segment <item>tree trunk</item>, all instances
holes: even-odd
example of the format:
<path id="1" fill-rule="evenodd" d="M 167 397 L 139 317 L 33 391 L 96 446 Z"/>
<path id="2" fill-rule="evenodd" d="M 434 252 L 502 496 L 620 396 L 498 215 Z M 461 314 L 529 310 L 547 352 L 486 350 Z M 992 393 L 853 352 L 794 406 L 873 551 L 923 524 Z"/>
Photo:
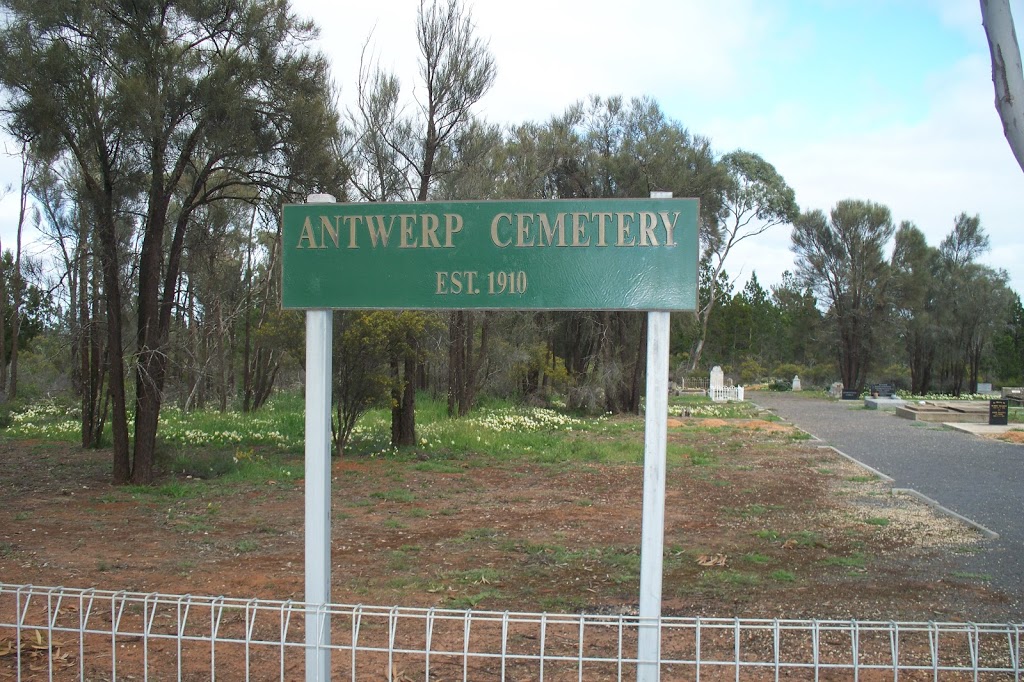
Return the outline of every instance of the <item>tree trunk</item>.
<path id="1" fill-rule="evenodd" d="M 90 367 L 92 345 L 92 334 L 90 322 L 88 292 L 88 270 L 87 255 L 81 233 L 77 250 L 78 283 L 79 291 L 77 298 L 77 331 L 75 343 L 79 353 L 78 358 L 80 381 L 79 387 L 81 402 L 81 430 L 82 448 L 90 447 L 93 432 L 93 414 L 95 396 L 92 383 L 94 368 Z"/>
<path id="2" fill-rule="evenodd" d="M 13 291 L 11 317 L 12 334 L 11 339 L 11 354 L 8 398 L 12 400 L 16 399 L 18 386 L 18 359 L 22 301 L 23 297 L 23 282 L 21 264 L 23 227 L 26 215 L 30 169 L 30 163 L 27 156 L 28 150 L 26 142 L 22 149 L 22 171 L 20 189 L 20 203 L 16 237 L 16 246 L 12 284 Z"/>
<path id="3" fill-rule="evenodd" d="M 6 330 L 7 308 L 7 287 L 6 285 L 7 275 L 4 271 L 2 255 L 2 246 L 0 246 L 0 399 L 6 400 L 7 372 L 7 339 Z"/>
<path id="4" fill-rule="evenodd" d="M 480 343 L 473 359 L 472 348 L 472 342 L 475 335 L 472 331 L 474 326 L 473 317 L 470 312 L 468 326 L 469 330 L 467 352 L 471 358 L 468 364 L 468 379 L 464 409 L 460 409 L 460 416 L 464 416 L 475 404 L 476 396 L 481 386 L 484 377 L 480 376 L 484 369 L 484 365 L 487 361 L 489 349 L 490 327 L 492 313 L 484 311 L 481 326 Z"/>
<path id="5" fill-rule="evenodd" d="M 402 408 L 399 437 L 396 446 L 411 446 L 416 444 L 415 423 L 415 410 L 417 363 L 416 357 L 413 353 L 405 358 L 403 376 L 404 386 L 402 400 Z"/>
<path id="6" fill-rule="evenodd" d="M 1024 71 L 1009 0 L 980 0 L 984 28 L 989 45 L 995 94 L 995 106 L 1002 122 L 1006 139 L 1020 167 L 1024 171 Z"/>
<path id="7" fill-rule="evenodd" d="M 636 357 L 633 368 L 633 373 L 630 400 L 630 412 L 640 414 L 641 400 L 645 386 L 644 380 L 646 373 L 646 354 L 648 331 L 648 314 L 642 313 L 641 326 L 640 341 L 636 348 Z"/>
<path id="8" fill-rule="evenodd" d="M 462 382 L 463 360 L 462 351 L 464 347 L 461 329 L 461 319 L 462 311 L 450 311 L 448 315 L 448 377 L 447 400 L 447 413 L 449 417 L 454 417 L 459 411 L 459 402 L 460 386 Z"/>
<path id="9" fill-rule="evenodd" d="M 219 366 L 219 384 L 218 388 L 219 398 L 219 410 L 222 414 L 227 411 L 229 390 L 228 387 L 228 364 L 225 347 L 225 338 L 227 335 L 227 326 L 224 319 L 222 302 L 218 301 L 216 305 L 217 315 L 217 333 L 215 342 L 218 362 Z"/>
<path id="10" fill-rule="evenodd" d="M 106 213 L 99 218 L 97 227 L 104 291 L 107 309 L 107 355 L 109 363 L 109 388 L 112 411 L 113 464 L 112 477 L 115 484 L 129 483 L 131 472 L 126 404 L 124 355 L 122 337 L 122 303 L 119 277 L 120 273 L 116 228 L 112 214 Z"/>
<path id="11" fill-rule="evenodd" d="M 251 340 L 252 275 L 252 251 L 254 226 L 257 215 L 257 207 L 254 205 L 249 225 L 246 246 L 246 252 L 245 287 L 243 309 L 244 321 L 242 359 L 243 370 L 242 391 L 243 398 L 242 409 L 243 413 L 248 413 L 252 408 L 252 370 L 250 366 Z"/>

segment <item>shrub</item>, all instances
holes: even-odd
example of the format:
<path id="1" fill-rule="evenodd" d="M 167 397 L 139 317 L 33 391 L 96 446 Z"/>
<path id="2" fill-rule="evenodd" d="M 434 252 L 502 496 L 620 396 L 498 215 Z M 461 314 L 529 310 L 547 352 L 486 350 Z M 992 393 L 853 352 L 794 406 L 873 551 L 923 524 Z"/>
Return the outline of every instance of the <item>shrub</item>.
<path id="1" fill-rule="evenodd" d="M 748 385 L 757 381 L 764 376 L 764 368 L 759 362 L 749 357 L 741 363 L 738 372 L 741 385 Z"/>

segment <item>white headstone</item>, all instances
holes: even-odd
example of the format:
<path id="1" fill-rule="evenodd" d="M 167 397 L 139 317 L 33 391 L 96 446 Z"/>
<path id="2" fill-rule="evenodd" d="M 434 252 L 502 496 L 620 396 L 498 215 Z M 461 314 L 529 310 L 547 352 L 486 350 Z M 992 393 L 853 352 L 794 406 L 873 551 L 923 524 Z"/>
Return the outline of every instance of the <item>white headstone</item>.
<path id="1" fill-rule="evenodd" d="M 724 388 L 724 374 L 722 368 L 717 365 L 711 369 L 709 387 L 711 389 L 720 389 Z"/>
<path id="2" fill-rule="evenodd" d="M 841 398 L 844 386 L 842 382 L 834 382 L 831 386 L 829 393 L 830 397 L 837 399 Z"/>
<path id="3" fill-rule="evenodd" d="M 793 376 L 792 383 L 792 391 L 802 391 L 801 384 L 798 374 Z"/>

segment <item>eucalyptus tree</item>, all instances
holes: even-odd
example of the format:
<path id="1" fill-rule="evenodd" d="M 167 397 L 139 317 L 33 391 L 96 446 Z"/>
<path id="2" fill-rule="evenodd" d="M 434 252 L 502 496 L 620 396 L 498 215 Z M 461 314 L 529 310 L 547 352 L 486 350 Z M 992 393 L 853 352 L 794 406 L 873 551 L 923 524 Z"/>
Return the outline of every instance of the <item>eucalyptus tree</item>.
<path id="1" fill-rule="evenodd" d="M 792 272 L 785 270 L 780 283 L 771 287 L 773 306 L 777 309 L 779 318 L 778 348 L 775 360 L 813 367 L 831 362 L 832 358 L 825 355 L 822 350 L 827 348 L 824 337 L 824 319 L 812 289 Z"/>
<path id="2" fill-rule="evenodd" d="M 958 396 L 966 386 L 971 393 L 976 390 L 983 354 L 1000 325 L 1005 322 L 1004 316 L 1009 307 L 1012 294 L 1006 285 L 1007 275 L 977 262 L 977 258 L 988 251 L 990 242 L 981 224 L 980 217 L 961 213 L 955 218 L 953 227 L 938 247 L 943 304 L 941 326 L 943 332 L 945 376 L 949 389 Z"/>
<path id="3" fill-rule="evenodd" d="M 455 171 L 459 155 L 451 153 L 457 140 L 473 125 L 472 110 L 492 86 L 496 75 L 495 61 L 486 41 L 478 35 L 471 13 L 459 0 L 421 1 L 416 20 L 419 73 L 415 116 L 403 115 L 398 78 L 364 62 L 360 77 L 357 110 L 348 117 L 357 142 L 349 157 L 355 170 L 352 185 L 366 201 L 414 200 L 422 202 L 435 198 L 434 189 L 439 179 Z M 397 446 L 415 444 L 415 401 L 420 350 L 413 328 L 426 329 L 425 320 L 407 330 L 404 357 L 392 359 L 395 382 L 392 412 L 392 443 Z M 471 326 L 465 312 L 457 311 L 448 314 L 448 327 L 453 346 L 465 347 Z"/>
<path id="4" fill-rule="evenodd" d="M 869 201 L 845 200 L 837 203 L 828 216 L 819 210 L 800 214 L 795 221 L 792 236 L 792 249 L 796 255 L 797 274 L 829 307 L 828 314 L 835 324 L 838 342 L 836 350 L 841 379 L 845 386 L 861 389 L 864 385 L 875 353 L 875 343 L 888 316 L 888 292 L 891 270 L 883 252 L 895 231 L 889 208 Z"/>
<path id="5" fill-rule="evenodd" d="M 41 155 L 70 159 L 80 174 L 83 200 L 93 220 L 107 314 L 115 483 L 152 481 L 156 432 L 167 372 L 168 340 L 187 233 L 204 228 L 197 220 L 198 208 L 218 201 L 235 200 L 253 185 L 298 195 L 313 188 L 341 193 L 342 169 L 336 158 L 337 118 L 331 104 L 326 59 L 301 47 L 315 36 L 314 25 L 297 19 L 285 3 L 274 0 L 199 0 L 195 2 L 148 0 L 126 4 L 115 0 L 2 0 L 3 22 L 0 31 L 0 83 L 7 98 L 3 107 L 14 127 L 26 132 Z M 137 288 L 131 309 L 119 275 L 124 261 L 137 257 Z M 134 374 L 134 442 L 130 451 L 126 381 L 129 366 Z M 118 235 L 122 226 L 134 231 L 138 254 L 126 253 Z M 126 357 L 122 328 L 129 319 L 135 321 L 131 357 Z"/>
<path id="6" fill-rule="evenodd" d="M 68 336 L 70 382 L 73 390 L 80 400 L 81 447 L 101 448 L 106 424 L 109 417 L 108 364 L 106 360 L 106 345 L 108 337 L 103 299 L 103 280 L 95 246 L 95 233 L 90 204 L 80 199 L 83 187 L 74 163 L 61 163 L 42 168 L 32 187 L 33 200 L 41 216 L 36 228 L 43 238 L 48 253 L 57 253 L 49 259 L 50 270 L 56 271 L 58 285 L 52 288 L 54 297 L 63 306 L 65 313 L 63 324 Z M 130 287 L 131 263 L 122 268 L 121 279 L 122 287 Z M 126 231 L 121 230 L 122 238 L 127 238 Z M 127 243 L 120 246 L 127 251 Z"/>
<path id="7" fill-rule="evenodd" d="M 913 224 L 905 221 L 896 230 L 891 260 L 893 271 L 893 307 L 898 333 L 902 341 L 911 377 L 911 391 L 916 394 L 926 394 L 931 390 L 942 331 L 943 298 L 941 290 L 939 251 L 927 244 L 924 233 Z"/>
<path id="8" fill-rule="evenodd" d="M 1001 329 L 997 329 L 993 337 L 993 346 L 992 369 L 996 377 L 1004 386 L 1008 385 L 1019 386 L 1024 382 L 1024 307 L 1018 294 L 1012 292 L 1005 316 L 1005 322 Z"/>
<path id="9" fill-rule="evenodd" d="M 995 97 L 995 106 L 1002 122 L 1005 136 L 1020 167 L 1024 171 L 1024 73 L 1019 42 L 1016 34 L 1009 0 L 980 0 L 983 24 L 989 44 Z"/>
<path id="10" fill-rule="evenodd" d="M 9 312 L 11 323 L 10 345 L 9 354 L 6 345 L 6 334 L 0 329 L 0 356 L 3 366 L 0 370 L 0 393 L 7 399 L 16 399 L 18 391 L 18 374 L 21 318 L 24 293 L 24 280 L 22 266 L 22 252 L 24 229 L 29 216 L 29 198 L 31 190 L 40 169 L 40 162 L 30 150 L 29 141 L 26 137 L 22 137 L 20 153 L 21 171 L 18 190 L 19 206 L 16 230 L 16 243 L 12 268 L 8 279 L 6 267 L 0 274 L 0 280 L 9 279 L 9 284 L 0 285 L 0 318 L 6 319 L 8 310 L 5 290 L 9 289 L 11 296 Z"/>
<path id="11" fill-rule="evenodd" d="M 545 184 L 556 198 L 628 198 L 649 197 L 652 191 L 668 191 L 679 197 L 695 197 L 701 200 L 699 222 L 704 240 L 719 211 L 728 178 L 722 165 L 715 160 L 709 139 L 691 133 L 679 122 L 668 118 L 654 99 L 638 98 L 626 101 L 618 97 L 592 97 L 587 103 L 571 106 L 563 117 L 552 120 L 550 140 L 561 144 Z M 643 351 L 646 335 L 646 315 L 626 312 L 592 312 L 559 314 L 561 332 L 556 346 L 577 382 L 594 385 L 604 397 L 604 409 L 616 412 L 638 411 L 645 368 Z"/>
<path id="12" fill-rule="evenodd" d="M 503 196 L 500 192 L 501 187 L 496 180 L 501 174 L 504 161 L 502 132 L 500 127 L 472 120 L 441 152 L 438 160 L 442 166 L 452 170 L 438 178 L 434 192 L 435 198 L 443 200 L 517 198 Z M 449 313 L 447 328 L 447 407 L 449 416 L 464 416 L 472 407 L 487 375 L 486 368 L 490 359 L 493 322 L 500 313 L 493 311 L 460 310 Z"/>
<path id="13" fill-rule="evenodd" d="M 710 295 L 697 312 L 701 332 L 690 355 L 691 370 L 696 369 L 700 362 L 710 319 L 717 300 L 716 282 L 733 248 L 745 240 L 759 236 L 775 226 L 793 222 L 798 213 L 794 192 L 774 166 L 755 153 L 738 150 L 725 155 L 720 161 L 728 176 L 718 218 L 704 233 L 702 257 L 711 263 Z"/>

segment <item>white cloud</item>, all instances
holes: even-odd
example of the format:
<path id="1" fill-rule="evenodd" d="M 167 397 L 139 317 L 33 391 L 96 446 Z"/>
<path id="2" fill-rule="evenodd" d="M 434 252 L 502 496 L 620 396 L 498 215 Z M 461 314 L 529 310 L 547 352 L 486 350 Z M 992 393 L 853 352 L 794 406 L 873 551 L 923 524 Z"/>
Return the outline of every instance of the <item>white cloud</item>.
<path id="1" fill-rule="evenodd" d="M 625 6 L 616 0 L 593 0 L 589 2 L 552 2 L 548 0 L 521 0 L 514 4 L 476 1 L 471 9 L 480 36 L 488 38 L 498 69 L 495 86 L 482 103 L 478 113 L 489 120 L 504 123 L 544 120 L 592 94 L 636 96 L 692 91 L 711 98 L 734 92 L 757 61 L 751 55 L 764 48 L 762 36 L 772 34 L 779 20 L 771 4 L 740 0 L 724 3 L 710 3 L 693 0 L 672 3 L 644 0 Z M 388 0 L 356 6 L 327 6 L 314 0 L 299 0 L 293 4 L 299 15 L 315 17 L 322 28 L 321 46 L 332 60 L 334 80 L 341 89 L 343 103 L 353 100 L 361 50 L 368 37 L 381 66 L 396 73 L 410 97 L 417 77 L 417 51 L 415 39 L 417 0 Z"/>
<path id="2" fill-rule="evenodd" d="M 980 215 L 993 247 L 984 262 L 1008 270 L 1014 290 L 1024 291 L 1024 198 L 1024 177 L 1009 151 L 991 101 L 991 85 L 987 78 L 987 63 L 976 55 L 960 62 L 952 69 L 931 78 L 928 114 L 920 123 L 889 126 L 810 139 L 800 145 L 772 145 L 765 153 L 796 191 L 802 209 L 819 208 L 827 212 L 837 201 L 848 198 L 871 200 L 889 206 L 896 221 L 910 220 L 925 232 L 930 244 L 937 246 L 953 225 L 954 217 L 961 212 Z M 738 253 L 730 269 L 756 269 L 762 282 L 772 282 L 772 275 L 792 266 L 792 255 L 785 264 L 780 264 L 782 244 L 788 244 L 788 232 L 777 230 L 745 251 L 745 264 Z M 761 130 L 774 125 L 786 130 L 785 116 L 789 110 L 783 106 L 769 117 L 757 117 L 751 125 Z M 791 140 L 792 129 L 782 135 Z"/>

